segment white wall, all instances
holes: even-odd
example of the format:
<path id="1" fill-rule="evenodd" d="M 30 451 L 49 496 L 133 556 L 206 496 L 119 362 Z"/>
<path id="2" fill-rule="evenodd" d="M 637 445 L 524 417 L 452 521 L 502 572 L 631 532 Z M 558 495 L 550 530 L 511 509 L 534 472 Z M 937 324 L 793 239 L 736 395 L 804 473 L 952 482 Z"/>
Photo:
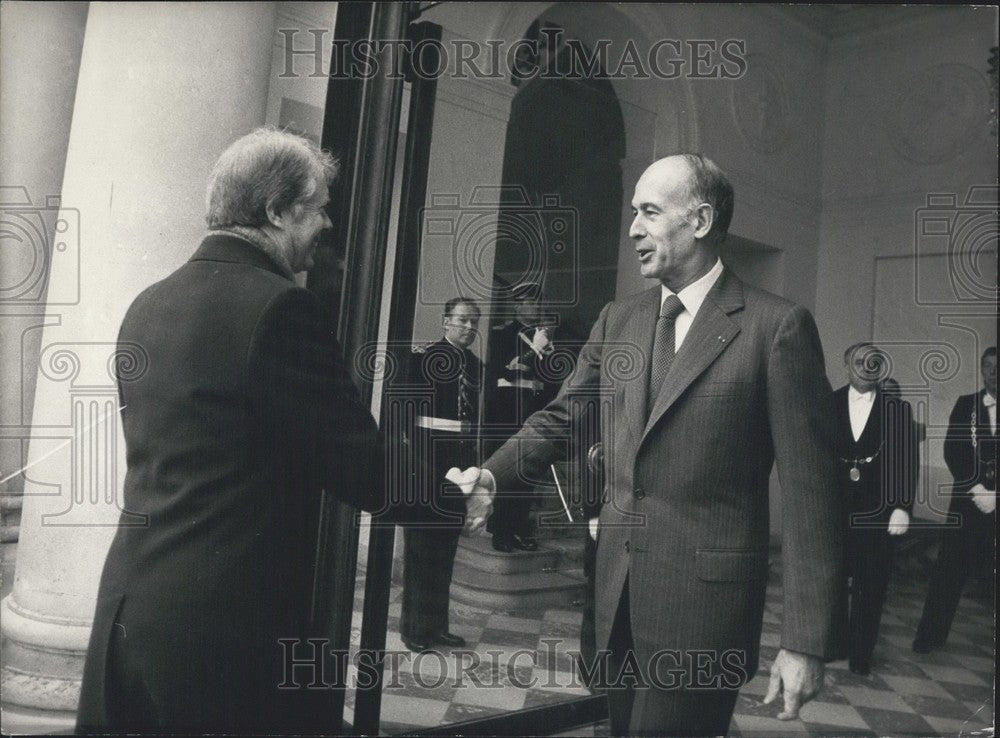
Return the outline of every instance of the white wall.
<path id="1" fill-rule="evenodd" d="M 897 12 L 897 21 L 833 39 L 829 55 L 822 183 L 822 212 L 815 312 L 826 351 L 828 371 L 836 386 L 844 383 L 841 353 L 852 342 L 873 338 L 886 344 L 907 398 L 922 406 L 931 427 L 923 452 L 928 490 L 949 479 L 943 467 L 940 438 L 955 398 L 980 386 L 975 372 L 980 351 L 995 340 L 996 230 L 996 192 L 977 191 L 993 202 L 992 208 L 960 208 L 974 185 L 996 186 L 997 138 L 988 130 L 989 81 L 986 73 L 990 47 L 997 44 L 997 8 L 936 7 L 912 14 Z M 933 208 L 954 226 L 982 215 L 987 228 L 966 229 L 966 237 L 930 236 L 923 230 L 928 216 L 928 196 L 940 194 L 960 207 Z M 949 277 L 957 268 L 972 281 L 972 287 L 953 287 Z M 944 364 L 921 368 L 921 356 L 933 361 L 936 354 Z M 923 517 L 933 516 L 924 499 L 917 511 Z M 976 278 L 965 266 L 976 262 L 983 275 Z"/>

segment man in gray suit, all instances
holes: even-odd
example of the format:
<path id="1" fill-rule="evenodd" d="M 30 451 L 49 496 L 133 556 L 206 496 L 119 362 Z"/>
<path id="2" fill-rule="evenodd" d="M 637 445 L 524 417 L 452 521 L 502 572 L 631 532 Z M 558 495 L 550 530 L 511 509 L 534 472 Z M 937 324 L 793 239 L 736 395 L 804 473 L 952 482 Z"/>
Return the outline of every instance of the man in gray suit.
<path id="1" fill-rule="evenodd" d="M 768 480 L 775 459 L 783 492 L 784 623 L 765 703 L 784 693 L 783 719 L 791 719 L 822 685 L 824 662 L 840 655 L 843 620 L 838 598 L 842 572 L 843 535 L 833 445 L 831 392 L 816 327 L 807 309 L 741 282 L 718 258 L 733 211 L 733 190 L 720 168 L 700 155 L 678 155 L 656 161 L 636 183 L 630 232 L 642 274 L 661 284 L 604 307 L 573 372 L 551 404 L 528 418 L 522 430 L 485 462 L 477 483 L 484 490 L 520 490 L 539 477 L 565 444 L 575 396 L 597 387 L 613 399 L 601 422 L 607 480 L 599 526 L 596 617 L 597 648 L 609 650 L 611 727 L 616 734 L 718 734 L 727 732 L 739 688 L 756 673 L 768 570 Z M 625 352 L 638 362 L 622 361 Z"/>

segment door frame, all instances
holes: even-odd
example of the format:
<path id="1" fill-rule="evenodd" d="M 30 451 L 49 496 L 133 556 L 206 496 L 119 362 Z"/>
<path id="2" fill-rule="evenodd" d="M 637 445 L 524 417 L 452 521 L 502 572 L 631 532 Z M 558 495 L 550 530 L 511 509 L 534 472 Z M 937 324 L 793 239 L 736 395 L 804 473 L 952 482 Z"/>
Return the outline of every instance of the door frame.
<path id="1" fill-rule="evenodd" d="M 412 275 L 418 273 L 421 251 L 422 212 L 425 204 L 437 80 L 416 74 L 404 77 L 376 76 L 362 80 L 330 80 L 321 146 L 346 152 L 342 192 L 333 200 L 340 213 L 337 235 L 347 244 L 345 277 L 336 331 L 346 357 L 352 357 L 378 342 L 380 311 L 389 242 L 389 228 L 395 168 L 404 83 L 409 80 L 411 88 L 388 323 L 387 349 L 398 352 L 411 341 L 418 286 Z M 349 653 L 359 542 L 358 511 L 324 497 L 313 614 L 334 652 Z M 378 735 L 381 715 L 384 658 L 394 549 L 395 527 L 374 525 L 370 528 L 360 646 L 362 653 L 376 654 L 373 683 L 357 690 L 353 725 L 343 725 L 344 689 L 331 690 L 333 714 L 339 718 L 339 729 L 353 734 Z M 538 724 L 555 733 L 607 718 L 607 697 L 599 694 L 482 719 L 440 726 L 411 734 L 514 735 L 537 733 Z M 417 2 L 340 3 L 334 39 L 441 39 L 442 27 L 429 22 L 415 22 L 421 11 Z M 359 376 L 353 361 L 346 361 L 365 403 L 372 403 L 372 383 Z M 436 46 L 432 43 L 421 46 L 424 55 Z M 391 69 L 387 58 L 379 68 Z"/>

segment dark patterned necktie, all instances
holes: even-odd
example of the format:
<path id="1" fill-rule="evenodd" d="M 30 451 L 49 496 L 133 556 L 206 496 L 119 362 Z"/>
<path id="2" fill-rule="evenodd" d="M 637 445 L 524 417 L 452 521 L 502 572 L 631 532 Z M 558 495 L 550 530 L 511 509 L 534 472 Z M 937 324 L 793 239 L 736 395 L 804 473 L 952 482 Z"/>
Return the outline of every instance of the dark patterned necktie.
<path id="1" fill-rule="evenodd" d="M 683 304 L 676 295 L 671 295 L 663 302 L 657 323 L 654 341 L 647 401 L 647 417 L 653 408 L 663 381 L 669 370 L 675 354 L 675 324 L 677 316 L 685 309 Z"/>

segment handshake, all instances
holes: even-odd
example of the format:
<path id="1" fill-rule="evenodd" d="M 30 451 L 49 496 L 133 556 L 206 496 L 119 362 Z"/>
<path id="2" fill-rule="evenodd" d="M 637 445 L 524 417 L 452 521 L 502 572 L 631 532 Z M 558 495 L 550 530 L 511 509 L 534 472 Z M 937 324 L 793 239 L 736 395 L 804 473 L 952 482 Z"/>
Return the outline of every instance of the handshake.
<path id="1" fill-rule="evenodd" d="M 483 527 L 492 511 L 492 502 L 496 492 L 494 478 L 490 472 L 476 467 L 470 467 L 464 471 L 460 471 L 457 467 L 451 467 L 444 477 L 457 486 L 467 498 L 466 503 L 466 521 L 464 529 L 470 532 L 475 531 Z"/>

